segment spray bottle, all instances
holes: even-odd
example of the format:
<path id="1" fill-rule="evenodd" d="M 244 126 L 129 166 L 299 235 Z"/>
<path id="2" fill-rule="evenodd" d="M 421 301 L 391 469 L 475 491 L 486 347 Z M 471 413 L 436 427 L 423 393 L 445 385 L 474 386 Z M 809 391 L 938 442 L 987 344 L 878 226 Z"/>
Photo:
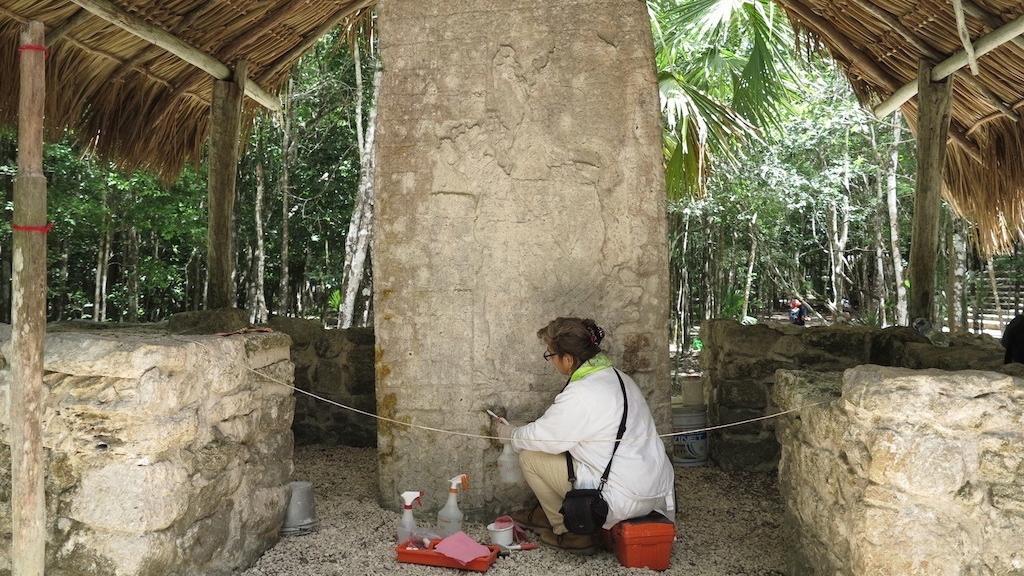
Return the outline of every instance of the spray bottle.
<path id="1" fill-rule="evenodd" d="M 521 471 L 518 457 L 512 448 L 511 443 L 504 443 L 502 452 L 497 461 L 500 481 L 507 484 L 521 484 L 523 479 Z"/>
<path id="2" fill-rule="evenodd" d="M 403 503 L 403 514 L 397 529 L 397 540 L 399 545 L 408 541 L 415 533 L 417 529 L 416 522 L 412 510 L 415 505 L 421 505 L 420 498 L 422 494 L 418 491 L 406 491 L 401 494 L 401 498 Z"/>
<path id="3" fill-rule="evenodd" d="M 450 485 L 448 499 L 446 503 L 438 513 L 438 531 L 443 538 L 462 530 L 463 512 L 458 508 L 457 501 L 457 495 L 460 489 L 464 491 L 468 488 L 468 474 L 461 474 L 450 479 Z"/>

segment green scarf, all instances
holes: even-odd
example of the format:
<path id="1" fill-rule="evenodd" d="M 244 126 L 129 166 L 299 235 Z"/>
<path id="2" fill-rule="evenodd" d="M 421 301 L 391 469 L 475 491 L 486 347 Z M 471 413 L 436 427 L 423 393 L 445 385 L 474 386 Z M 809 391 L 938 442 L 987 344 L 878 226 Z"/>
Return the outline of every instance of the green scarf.
<path id="1" fill-rule="evenodd" d="M 613 366 L 611 360 L 603 353 L 599 353 L 581 365 L 570 377 L 570 382 L 575 382 L 592 374 L 599 371 Z"/>

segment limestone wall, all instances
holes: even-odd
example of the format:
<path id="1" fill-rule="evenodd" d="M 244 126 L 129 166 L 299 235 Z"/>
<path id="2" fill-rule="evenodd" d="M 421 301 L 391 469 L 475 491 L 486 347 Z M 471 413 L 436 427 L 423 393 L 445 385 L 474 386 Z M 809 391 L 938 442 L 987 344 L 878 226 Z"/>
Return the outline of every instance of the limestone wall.
<path id="1" fill-rule="evenodd" d="M 535 331 L 557 316 L 591 316 L 607 329 L 610 354 L 645 390 L 664 432 L 671 428 L 665 312 L 669 307 L 665 204 L 658 95 L 648 14 L 644 2 L 615 0 L 469 0 L 458 2 L 379 1 L 380 48 L 383 71 L 378 108 L 376 183 L 378 187 L 374 264 L 378 410 L 383 415 L 431 426 L 473 432 L 489 430 L 485 407 L 506 406 L 513 421 L 526 422 L 540 415 L 565 383 L 542 358 Z M 506 509 L 516 496 L 496 484 L 498 444 L 381 425 L 378 440 L 381 500 L 394 508 L 401 490 L 424 489 L 426 509 L 441 505 L 448 477 L 467 471 L 475 482 L 459 503 L 471 513 Z"/>
<path id="2" fill-rule="evenodd" d="M 786 507 L 785 527 L 794 539 L 788 573 L 815 576 L 895 575 L 904 576 L 1011 576 L 1024 572 L 1024 380 L 995 372 L 920 370 L 863 366 L 838 374 L 780 371 L 772 399 L 784 409 L 824 400 L 828 403 L 780 419 L 776 429 L 782 448 L 778 479 Z"/>
<path id="3" fill-rule="evenodd" d="M 289 338 L 281 334 L 176 337 L 136 329 L 81 333 L 49 333 L 46 339 L 44 382 L 49 389 L 44 420 L 47 463 L 48 574 L 59 576 L 213 575 L 230 574 L 250 564 L 277 539 L 287 500 L 287 487 L 292 469 L 292 392 L 246 370 L 247 366 L 290 383 Z M 10 449 L 0 442 L 0 549 L 0 574 L 10 574 Z M 0 369 L 0 438 L 7 442 L 10 369 Z M 9 337 L 4 336 L 3 352 L 9 353 Z"/>
<path id="4" fill-rule="evenodd" d="M 344 330 L 324 329 L 319 321 L 274 316 L 267 324 L 273 329 L 289 335 L 292 339 L 291 358 L 294 365 L 295 385 L 299 388 L 329 399 L 372 413 L 376 410 L 374 383 L 374 334 L 371 328 L 353 328 Z M 360 446 L 375 446 L 377 438 L 376 420 L 325 403 L 298 392 L 295 398 L 295 412 L 293 428 L 296 445 L 313 444 Z"/>
<path id="5" fill-rule="evenodd" d="M 785 369 L 832 372 L 866 364 L 915 368 L 939 368 L 948 370 L 995 369 L 1003 364 L 1003 350 L 996 340 L 987 336 L 960 335 L 952 337 L 948 347 L 935 346 L 909 328 L 895 327 L 879 330 L 863 326 L 845 325 L 806 327 L 777 323 L 746 326 L 731 320 L 713 320 L 703 323 L 701 334 L 704 344 L 702 359 L 705 397 L 711 425 L 731 423 L 778 412 L 771 399 L 776 370 Z M 769 419 L 713 433 L 710 439 L 710 456 L 717 464 L 726 469 L 771 470 L 778 463 L 778 444 L 773 433 L 775 420 Z"/>

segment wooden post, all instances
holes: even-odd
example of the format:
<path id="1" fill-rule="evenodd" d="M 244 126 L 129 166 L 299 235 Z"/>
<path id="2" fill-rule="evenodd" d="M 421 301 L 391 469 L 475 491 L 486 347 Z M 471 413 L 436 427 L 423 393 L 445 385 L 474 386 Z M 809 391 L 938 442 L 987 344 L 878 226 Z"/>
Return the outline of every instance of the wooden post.
<path id="1" fill-rule="evenodd" d="M 44 27 L 42 22 L 30 21 L 21 36 L 18 132 L 18 173 L 14 185 L 11 392 L 10 402 L 12 482 L 12 575 L 17 576 L 43 576 L 46 534 L 43 453 L 41 420 L 43 408 L 43 341 L 45 330 L 46 264 L 46 181 L 42 168 L 43 146 L 43 112 L 45 97 L 45 52 L 41 50 L 44 40 Z"/>
<path id="2" fill-rule="evenodd" d="M 235 306 L 234 270 L 235 266 L 234 233 L 233 219 L 243 97 L 243 91 L 241 87 L 245 85 L 247 67 L 244 60 L 236 65 L 234 81 L 215 80 L 211 108 L 211 124 L 208 157 L 208 256 L 207 305 L 209 309 Z"/>
<path id="3" fill-rule="evenodd" d="M 952 83 L 949 77 L 937 82 L 932 81 L 932 69 L 922 62 L 919 70 L 918 121 L 917 137 L 918 151 L 918 167 L 914 206 L 911 250 L 910 257 L 910 289 L 909 318 L 911 322 L 921 317 L 933 323 L 935 319 L 935 275 L 938 252 L 940 194 L 943 184 L 947 137 L 951 116 L 950 110 L 952 90 Z"/>

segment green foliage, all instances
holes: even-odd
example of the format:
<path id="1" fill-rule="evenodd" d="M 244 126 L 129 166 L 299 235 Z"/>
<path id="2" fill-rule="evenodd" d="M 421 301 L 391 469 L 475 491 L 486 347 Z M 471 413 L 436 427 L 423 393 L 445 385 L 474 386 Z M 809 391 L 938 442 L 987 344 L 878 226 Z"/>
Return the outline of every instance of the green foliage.
<path id="1" fill-rule="evenodd" d="M 760 139 L 762 129 L 777 128 L 779 115 L 793 95 L 790 87 L 792 34 L 782 13 L 769 0 L 651 0 L 647 3 L 652 16 L 665 132 L 666 183 L 671 199 L 703 193 L 710 166 L 717 160 L 735 161 L 735 147 Z"/>
<path id="2" fill-rule="evenodd" d="M 56 227 L 48 237 L 49 318 L 94 318 L 98 257 L 108 230 L 112 241 L 106 299 L 107 319 L 123 319 L 129 316 L 128 274 L 137 272 L 142 320 L 154 320 L 201 305 L 207 237 L 207 181 L 205 164 L 187 168 L 170 184 L 144 172 L 125 172 L 79 148 L 68 137 L 45 147 L 44 168 L 48 181 L 49 214 Z M 295 67 L 291 89 L 292 121 L 296 160 L 289 168 L 290 212 L 289 216 L 291 289 L 303 298 L 303 314 L 320 313 L 331 289 L 339 285 L 346 233 L 359 176 L 359 158 L 353 114 L 356 100 L 355 69 L 347 41 L 333 34 L 322 39 Z M 237 287 L 240 307 L 248 305 L 246 288 L 253 278 L 252 256 L 255 246 L 255 165 L 261 162 L 267 175 L 263 207 L 267 302 L 274 304 L 281 267 L 277 255 L 281 246 L 281 118 L 260 114 L 253 119 L 239 168 L 236 209 Z M 4 218 L 0 219 L 0 236 L 10 245 L 11 184 L 16 168 L 14 154 L 15 133 L 0 130 L 0 184 L 7 194 Z M 363 64 L 365 101 L 369 106 L 375 62 L 368 57 Z M 128 259 L 128 237 L 133 229 L 139 242 L 137 263 Z M 10 254 L 0 249 L 0 274 L 9 279 Z"/>

